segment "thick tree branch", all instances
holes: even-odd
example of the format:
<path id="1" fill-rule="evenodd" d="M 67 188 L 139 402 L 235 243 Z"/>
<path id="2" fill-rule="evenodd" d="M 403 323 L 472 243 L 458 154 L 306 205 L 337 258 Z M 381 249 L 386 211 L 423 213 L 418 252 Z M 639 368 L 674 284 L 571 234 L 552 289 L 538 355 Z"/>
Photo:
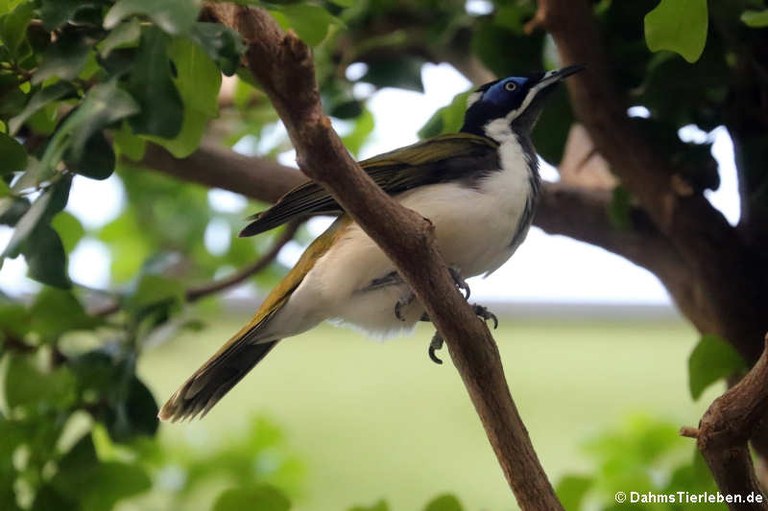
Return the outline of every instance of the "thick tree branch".
<path id="1" fill-rule="evenodd" d="M 691 269 L 715 315 L 713 319 L 719 327 L 714 332 L 726 337 L 747 360 L 756 361 L 762 348 L 753 340 L 763 335 L 758 328 L 764 326 L 761 317 L 765 310 L 761 307 L 743 307 L 744 303 L 760 303 L 760 297 L 755 294 L 754 276 L 748 271 L 754 264 L 737 233 L 704 197 L 676 184 L 684 182 L 673 167 L 634 129 L 626 114 L 626 106 L 612 84 L 610 68 L 589 2 L 582 0 L 575 2 L 567 0 L 540 0 L 536 21 L 546 28 L 554 38 L 563 64 L 586 63 L 587 70 L 569 80 L 567 84 L 576 115 L 588 130 L 596 148 L 625 186 L 639 202 L 660 230 L 674 245 Z M 747 290 L 753 290 L 754 296 L 743 296 Z"/>
<path id="2" fill-rule="evenodd" d="M 456 290 L 449 272 L 436 247 L 431 224 L 417 214 L 398 205 L 373 183 L 348 154 L 321 108 L 310 51 L 295 35 L 283 33 L 266 11 L 213 3 L 210 8 L 221 21 L 239 31 L 247 43 L 247 65 L 268 95 L 285 125 L 296 149 L 300 166 L 305 173 L 328 189 L 339 203 L 384 250 L 416 293 L 447 343 L 452 357 L 466 385 L 508 481 L 522 509 L 562 509 L 540 464 L 509 392 L 496 346 L 488 330 Z"/>
<path id="3" fill-rule="evenodd" d="M 257 200 L 273 203 L 289 190 L 307 180 L 306 176 L 297 170 L 267 159 L 260 159 L 243 156 L 231 150 L 219 147 L 209 143 L 203 143 L 199 149 L 191 155 L 182 159 L 177 159 L 160 146 L 149 143 L 141 165 L 158 170 L 183 180 L 240 193 Z"/>
<path id="4" fill-rule="evenodd" d="M 655 227 L 641 210 L 632 210 L 631 225 L 626 228 L 618 228 L 611 224 L 609 212 L 611 201 L 611 193 L 603 190 L 594 190 L 561 183 L 545 183 L 534 223 L 548 233 L 564 235 L 599 247 L 621 256 L 638 265 L 647 269 L 660 278 L 680 309 L 700 331 L 713 331 L 712 312 L 708 312 L 708 303 L 703 297 L 688 267 L 675 248 Z"/>
<path id="5" fill-rule="evenodd" d="M 702 418 L 698 429 L 688 428 L 681 429 L 681 435 L 697 437 L 697 446 L 707 462 L 722 493 L 726 495 L 739 495 L 744 501 L 740 503 L 728 504 L 729 509 L 734 511 L 753 510 L 768 510 L 768 498 L 759 485 L 754 469 L 747 442 L 756 432 L 765 416 L 765 411 L 768 406 L 768 335 L 763 353 L 751 370 L 742 380 L 713 402 Z M 746 502 L 749 495 L 762 497 L 760 502 Z"/>

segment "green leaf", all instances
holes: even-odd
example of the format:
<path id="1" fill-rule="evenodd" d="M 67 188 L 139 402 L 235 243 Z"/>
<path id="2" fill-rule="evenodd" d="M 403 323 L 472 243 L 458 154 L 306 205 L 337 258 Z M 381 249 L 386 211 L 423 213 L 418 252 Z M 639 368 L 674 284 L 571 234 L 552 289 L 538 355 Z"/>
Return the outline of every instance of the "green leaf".
<path id="1" fill-rule="evenodd" d="M 99 54 L 102 58 L 106 58 L 114 49 L 137 46 L 141 35 L 141 26 L 139 20 L 134 18 L 118 25 L 110 32 L 108 36 L 101 41 L 97 46 Z"/>
<path id="2" fill-rule="evenodd" d="M 570 510 L 575 511 L 579 510 L 588 490 L 593 486 L 594 480 L 592 477 L 573 475 L 567 475 L 560 479 L 555 488 L 556 493 L 564 508 Z"/>
<path id="3" fill-rule="evenodd" d="M 52 486 L 63 495 L 71 498 L 76 502 L 80 503 L 81 509 L 91 511 L 111 511 L 118 501 L 143 492 L 151 488 L 151 481 L 145 471 L 137 465 L 118 462 L 103 462 L 98 459 L 91 435 L 85 435 L 59 463 L 59 470 L 51 481 Z"/>
<path id="4" fill-rule="evenodd" d="M 73 158 L 74 155 L 70 152 L 64 155 L 64 160 L 69 170 L 76 172 L 81 175 L 94 179 L 103 180 L 109 177 L 114 172 L 116 161 L 116 157 L 111 144 L 107 139 L 103 132 L 95 132 L 85 143 L 85 145 L 77 159 Z"/>
<path id="5" fill-rule="evenodd" d="M 18 407 L 30 409 L 45 409 L 50 408 L 65 409 L 73 403 L 75 398 L 75 380 L 70 371 L 64 366 L 51 371 L 44 370 L 37 366 L 33 358 L 29 356 L 19 355 L 6 355 L 7 361 L 4 378 L 3 386 L 5 390 L 5 401 L 10 410 Z"/>
<path id="6" fill-rule="evenodd" d="M 140 269 L 143 261 L 155 250 L 150 246 L 150 242 L 136 220 L 136 215 L 132 208 L 128 208 L 122 214 L 102 228 L 99 238 L 106 243 L 110 250 L 112 256 L 111 275 L 112 279 L 117 282 L 126 282 L 133 278 Z"/>
<path id="7" fill-rule="evenodd" d="M 65 24 L 67 21 L 74 20 L 78 11 L 82 9 L 93 9 L 98 7 L 97 1 L 69 0 L 43 0 L 40 13 L 44 28 L 49 32 Z"/>
<path id="8" fill-rule="evenodd" d="M 110 436 L 116 442 L 129 442 L 141 436 L 153 437 L 158 430 L 159 422 L 157 416 L 159 409 L 154 397 L 149 389 L 135 375 L 129 379 L 127 391 L 108 411 L 105 420 Z"/>
<path id="9" fill-rule="evenodd" d="M 30 203 L 27 198 L 17 197 L 4 197 L 0 199 L 0 225 L 15 226 L 24 215 L 26 214 L 30 207 Z"/>
<path id="10" fill-rule="evenodd" d="M 88 315 L 82 305 L 71 292 L 52 288 L 44 288 L 36 297 L 30 311 L 32 319 L 32 329 L 39 333 L 45 340 L 49 341 L 57 339 L 63 334 L 71 331 L 92 329 L 103 323 L 100 319 Z"/>
<path id="11" fill-rule="evenodd" d="M 168 53 L 169 37 L 155 28 L 151 27 L 144 31 L 128 85 L 128 90 L 140 105 L 141 109 L 138 115 L 133 116 L 130 121 L 135 133 L 150 135 L 171 139 L 177 136 L 181 130 L 183 119 L 183 105 L 181 97 L 173 81 L 171 63 Z"/>
<path id="12" fill-rule="evenodd" d="M 3 133 L 0 133 L 0 176 L 12 172 L 22 170 L 25 168 L 27 161 L 27 155 L 23 146 L 13 138 Z"/>
<path id="13" fill-rule="evenodd" d="M 454 133 L 459 131 L 463 123 L 464 118 L 464 114 L 466 110 L 467 99 L 472 90 L 456 95 L 450 104 L 439 109 L 427 122 L 420 130 L 418 134 L 421 139 L 429 138 L 444 133 Z"/>
<path id="14" fill-rule="evenodd" d="M 768 10 L 758 11 L 748 10 L 741 14 L 741 21 L 751 28 L 761 28 L 768 27 Z"/>
<path id="15" fill-rule="evenodd" d="M 70 253 L 85 235 L 85 230 L 79 219 L 67 212 L 63 211 L 56 215 L 52 220 L 51 225 L 59 235 L 62 241 L 65 252 Z"/>
<path id="16" fill-rule="evenodd" d="M 128 123 L 123 123 L 120 129 L 113 133 L 113 140 L 115 147 L 119 153 L 134 161 L 138 161 L 143 158 L 146 148 L 146 141 L 133 133 Z"/>
<path id="17" fill-rule="evenodd" d="M 375 127 L 375 119 L 369 110 L 364 109 L 355 121 L 353 130 L 348 134 L 343 137 L 344 144 L 352 154 L 358 154 L 362 146 L 368 139 Z"/>
<path id="18" fill-rule="evenodd" d="M 138 15 L 148 17 L 164 31 L 172 35 L 185 33 L 191 29 L 197 19 L 201 4 L 201 0 L 118 0 L 107 13 L 104 19 L 104 28 L 109 29 L 114 28 L 122 21 L 128 17 Z"/>
<path id="19" fill-rule="evenodd" d="M 309 46 L 315 46 L 321 43 L 325 39 L 331 25 L 339 21 L 324 8 L 317 5 L 306 3 L 297 3 L 279 6 L 279 10 L 271 11 L 276 20 L 285 28 L 292 28 L 302 40 Z"/>
<path id="20" fill-rule="evenodd" d="M 180 38 L 173 41 L 169 47 L 168 53 L 174 64 L 176 71 L 174 82 L 184 104 L 183 121 L 180 133 L 171 140 L 153 138 L 154 141 L 162 145 L 177 158 L 183 158 L 189 155 L 197 149 L 207 126 L 207 122 L 218 115 L 218 95 L 221 84 L 221 73 L 202 48 L 190 40 Z"/>
<path id="21" fill-rule="evenodd" d="M 88 54 L 91 47 L 82 35 L 70 35 L 70 32 L 65 32 L 57 41 L 48 48 L 43 56 L 42 62 L 32 77 L 32 84 L 39 84 L 51 78 L 57 77 L 63 80 L 73 80 L 78 76 L 85 66 L 88 59 Z"/>
<path id="22" fill-rule="evenodd" d="M 421 77 L 421 68 L 424 62 L 421 58 L 400 56 L 396 58 L 382 58 L 368 62 L 368 67 L 367 71 L 361 80 L 372 84 L 380 88 L 387 87 L 393 87 L 420 92 L 424 92 L 423 83 Z"/>
<path id="23" fill-rule="evenodd" d="M 245 49 L 245 46 L 239 33 L 218 23 L 197 22 L 192 28 L 190 32 L 189 37 L 202 47 L 209 56 L 220 68 L 222 73 L 228 76 L 234 75 L 240 65 L 240 58 Z"/>
<path id="24" fill-rule="evenodd" d="M 435 498 L 428 503 L 423 511 L 462 511 L 463 508 L 459 500 L 453 495 L 442 495 Z"/>
<path id="25" fill-rule="evenodd" d="M 16 133 L 23 124 L 34 114 L 49 104 L 67 97 L 71 97 L 76 95 L 75 88 L 68 82 L 59 81 L 54 84 L 44 88 L 33 94 L 23 111 L 9 121 L 9 130 L 12 134 Z"/>
<path id="26" fill-rule="evenodd" d="M 260 485 L 255 487 L 245 488 L 236 488 L 224 491 L 217 499 L 213 507 L 213 511 L 240 511 L 250 509 L 261 511 L 287 511 L 292 507 L 287 497 L 274 487 L 266 485 Z"/>
<path id="27" fill-rule="evenodd" d="M 173 279 L 152 274 L 146 274 L 141 277 L 138 283 L 135 290 L 126 300 L 125 307 L 131 311 L 139 311 L 148 307 L 164 303 L 181 303 L 184 298 L 184 286 L 180 281 Z"/>
<path id="28" fill-rule="evenodd" d="M 41 283 L 63 289 L 70 288 L 71 282 L 67 273 L 67 257 L 61 240 L 57 232 L 48 225 L 39 225 L 32 233 L 26 241 L 22 249 L 28 268 L 28 276 Z"/>
<path id="29" fill-rule="evenodd" d="M 24 2 L 7 10 L 10 13 L 0 18 L 0 39 L 6 47 L 11 56 L 18 58 L 18 53 L 27 36 L 27 28 L 29 23 L 33 17 L 34 13 L 33 5 L 29 2 Z"/>
<path id="30" fill-rule="evenodd" d="M 99 179 L 107 178 L 114 169 L 114 155 L 111 146 L 100 132 L 104 128 L 137 112 L 138 108 L 136 103 L 128 93 L 118 87 L 115 80 L 93 86 L 81 104 L 62 124 L 48 145 L 40 164 L 45 168 L 51 168 L 63 159 L 77 171 L 87 176 Z"/>
<path id="31" fill-rule="evenodd" d="M 0 301 L 0 330 L 9 333 L 13 333 L 19 337 L 23 337 L 29 329 L 30 319 L 27 309 L 22 305 L 18 303 Z"/>
<path id="32" fill-rule="evenodd" d="M 708 10 L 706 0 L 661 0 L 657 7 L 647 14 L 644 21 L 646 43 L 651 51 L 669 50 L 678 53 L 690 63 L 697 61 L 702 53 L 706 42 L 708 27 Z"/>
<path id="33" fill-rule="evenodd" d="M 68 201 L 71 179 L 63 178 L 51 186 L 39 196 L 18 222 L 12 236 L 1 257 L 15 257 L 18 255 L 20 246 L 40 224 L 47 224 L 52 218 L 52 217 L 63 209 Z"/>
<path id="34" fill-rule="evenodd" d="M 689 390 L 694 400 L 698 399 L 709 386 L 721 379 L 743 371 L 746 367 L 745 362 L 729 343 L 716 334 L 703 335 L 689 357 L 688 361 L 689 377 Z"/>

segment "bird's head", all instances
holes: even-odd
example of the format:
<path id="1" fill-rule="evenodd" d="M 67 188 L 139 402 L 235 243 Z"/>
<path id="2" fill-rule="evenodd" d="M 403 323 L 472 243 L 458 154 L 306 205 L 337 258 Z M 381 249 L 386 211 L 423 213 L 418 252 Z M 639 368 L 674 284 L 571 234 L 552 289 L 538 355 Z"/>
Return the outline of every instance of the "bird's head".
<path id="1" fill-rule="evenodd" d="M 470 94 L 462 132 L 488 136 L 499 141 L 513 133 L 529 134 L 544 106 L 544 98 L 565 78 L 584 69 L 584 65 L 574 65 L 544 73 L 537 73 L 519 77 L 511 76 L 485 84 Z"/>

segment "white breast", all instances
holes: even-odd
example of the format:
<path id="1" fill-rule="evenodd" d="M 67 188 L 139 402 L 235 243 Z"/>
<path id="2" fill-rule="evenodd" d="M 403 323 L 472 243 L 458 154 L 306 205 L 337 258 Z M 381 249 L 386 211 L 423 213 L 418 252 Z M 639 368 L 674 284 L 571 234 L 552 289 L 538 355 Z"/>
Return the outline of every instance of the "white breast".
<path id="1" fill-rule="evenodd" d="M 500 154 L 503 171 L 492 170 L 473 187 L 458 183 L 443 183 L 420 187 L 395 196 L 400 203 L 432 220 L 440 249 L 448 264 L 459 269 L 465 278 L 492 272 L 507 260 L 515 249 L 511 244 L 518 227 L 532 189 L 524 153 L 516 139 L 512 136 L 501 145 Z M 384 333 L 408 328 L 418 320 L 423 311 L 417 302 L 406 309 L 407 322 L 396 319 L 394 312 L 395 303 L 410 292 L 405 285 L 369 290 L 371 283 L 394 271 L 394 267 L 375 244 L 358 226 L 353 224 L 339 241 L 319 260 L 295 292 L 279 316 L 290 318 L 293 328 L 299 327 L 303 330 L 324 319 L 337 318 L 373 332 Z"/>

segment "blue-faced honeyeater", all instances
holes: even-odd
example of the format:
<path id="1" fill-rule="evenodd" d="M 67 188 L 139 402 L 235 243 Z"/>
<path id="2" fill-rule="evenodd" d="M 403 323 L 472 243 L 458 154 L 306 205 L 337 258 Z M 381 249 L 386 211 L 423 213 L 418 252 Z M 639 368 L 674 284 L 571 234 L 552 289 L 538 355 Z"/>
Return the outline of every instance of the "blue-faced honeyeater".
<path id="1" fill-rule="evenodd" d="M 545 97 L 565 78 L 584 66 L 570 66 L 563 69 L 517 77 L 512 76 L 483 85 L 468 96 L 464 123 L 459 133 L 442 135 L 362 161 L 359 166 L 385 191 L 404 206 L 431 220 L 439 249 L 457 279 L 491 273 L 508 260 L 528 234 L 540 187 L 537 158 L 531 139 L 531 131 L 543 107 Z M 325 320 L 332 319 L 357 326 L 374 334 L 390 334 L 409 329 L 426 316 L 423 307 L 383 252 L 320 186 L 310 181 L 288 192 L 274 206 L 259 214 L 243 229 L 242 236 L 259 234 L 291 220 L 316 215 L 339 215 L 336 221 L 307 248 L 295 266 L 269 294 L 250 321 L 185 382 L 160 410 L 160 419 L 174 421 L 205 414 L 283 339 L 305 332 Z"/>

